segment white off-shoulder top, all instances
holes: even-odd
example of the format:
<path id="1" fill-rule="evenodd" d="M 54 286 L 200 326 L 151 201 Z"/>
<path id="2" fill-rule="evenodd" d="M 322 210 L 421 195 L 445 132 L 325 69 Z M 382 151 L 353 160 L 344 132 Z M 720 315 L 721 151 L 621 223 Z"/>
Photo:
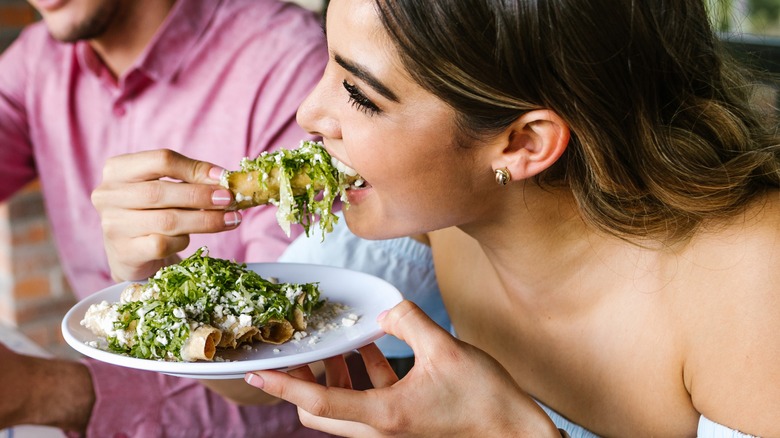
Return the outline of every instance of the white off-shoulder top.
<path id="1" fill-rule="evenodd" d="M 722 425 L 710 420 L 701 415 L 698 426 L 697 433 L 697 438 L 758 438 L 752 435 L 745 434 Z M 561 415 L 543 404 L 536 401 L 542 407 L 558 428 L 564 430 L 569 434 L 571 438 L 599 438 L 597 435 L 578 425 L 571 422 Z"/>

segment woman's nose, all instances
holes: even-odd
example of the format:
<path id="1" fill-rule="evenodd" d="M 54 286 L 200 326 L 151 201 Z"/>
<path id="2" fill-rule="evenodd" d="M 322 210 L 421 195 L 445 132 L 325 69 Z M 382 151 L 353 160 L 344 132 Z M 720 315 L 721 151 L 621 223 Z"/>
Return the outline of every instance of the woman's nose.
<path id="1" fill-rule="evenodd" d="M 315 88 L 306 98 L 299 107 L 296 116 L 298 124 L 305 130 L 310 133 L 325 138 L 340 138 L 341 133 L 339 123 L 335 117 L 333 109 L 336 106 L 328 103 L 328 93 L 324 91 L 325 88 L 322 80 Z"/>

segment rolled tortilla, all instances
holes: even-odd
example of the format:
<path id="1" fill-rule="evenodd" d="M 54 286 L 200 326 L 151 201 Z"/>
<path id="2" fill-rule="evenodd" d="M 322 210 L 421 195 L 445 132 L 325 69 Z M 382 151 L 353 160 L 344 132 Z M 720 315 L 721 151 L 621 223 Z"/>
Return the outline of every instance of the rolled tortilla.
<path id="1" fill-rule="evenodd" d="M 291 339 L 295 331 L 292 325 L 289 321 L 283 319 L 279 320 L 273 319 L 275 320 L 270 320 L 260 328 L 259 332 L 254 338 L 266 343 L 277 344 L 281 344 Z"/>
<path id="2" fill-rule="evenodd" d="M 254 326 L 248 326 L 244 327 L 240 327 L 227 330 L 222 330 L 222 338 L 217 347 L 222 348 L 236 348 L 244 344 L 253 342 L 256 336 L 259 332 L 258 328 Z"/>
<path id="3" fill-rule="evenodd" d="M 222 335 L 221 331 L 209 325 L 203 325 L 191 332 L 189 337 L 182 347 L 180 352 L 182 360 L 190 362 L 200 360 L 212 361 L 216 351 L 216 346 L 220 342 Z"/>
<path id="4" fill-rule="evenodd" d="M 280 200 L 280 187 L 279 168 L 273 168 L 265 177 L 265 184 L 262 183 L 264 176 L 261 171 L 228 171 L 222 180 L 222 185 L 229 189 L 233 194 L 235 200 L 230 209 L 243 209 L 266 204 L 272 199 Z M 323 185 L 312 181 L 303 168 L 290 179 L 293 197 L 306 193 L 307 187 L 311 185 L 314 190 L 319 191 L 324 189 Z"/>
<path id="5" fill-rule="evenodd" d="M 301 331 L 307 329 L 307 324 L 304 313 L 300 308 L 296 306 L 293 310 L 292 317 L 290 321 L 294 329 Z M 300 305 L 302 305 L 306 297 L 303 293 L 295 301 Z"/>
<path id="6" fill-rule="evenodd" d="M 142 295 L 146 288 L 145 285 L 138 283 L 132 283 L 123 290 L 120 295 L 120 302 L 123 303 L 139 301 L 142 299 Z"/>
<path id="7" fill-rule="evenodd" d="M 220 348 L 225 348 L 229 347 L 234 349 L 236 345 L 236 338 L 234 333 L 230 330 L 221 330 L 221 337 L 216 346 Z"/>
<path id="8" fill-rule="evenodd" d="M 257 335 L 260 331 L 257 327 L 251 326 L 249 327 L 244 327 L 239 329 L 235 336 L 236 340 L 236 347 L 248 343 L 252 343 Z"/>
<path id="9" fill-rule="evenodd" d="M 301 331 L 307 329 L 307 324 L 304 313 L 301 309 L 296 307 L 293 311 L 293 316 L 290 322 L 294 329 Z"/>
<path id="10" fill-rule="evenodd" d="M 105 301 L 91 305 L 87 310 L 84 317 L 81 322 L 81 325 L 85 327 L 98 336 L 107 337 L 109 332 L 112 332 L 113 321 L 117 319 L 116 308 L 104 300 Z"/>

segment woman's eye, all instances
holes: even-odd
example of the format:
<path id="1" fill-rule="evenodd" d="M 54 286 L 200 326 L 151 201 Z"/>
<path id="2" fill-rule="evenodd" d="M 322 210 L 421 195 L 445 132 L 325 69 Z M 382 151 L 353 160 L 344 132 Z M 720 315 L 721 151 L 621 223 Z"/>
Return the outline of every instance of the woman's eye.
<path id="1" fill-rule="evenodd" d="M 372 116 L 382 111 L 364 95 L 356 85 L 351 84 L 344 79 L 342 83 L 349 96 L 349 101 L 352 105 L 354 107 L 368 115 Z"/>

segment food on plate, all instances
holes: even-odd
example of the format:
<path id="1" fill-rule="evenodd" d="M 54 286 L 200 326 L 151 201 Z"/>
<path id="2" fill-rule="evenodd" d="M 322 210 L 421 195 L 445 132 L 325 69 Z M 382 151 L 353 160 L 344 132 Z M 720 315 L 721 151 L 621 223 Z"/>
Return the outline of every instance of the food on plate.
<path id="1" fill-rule="evenodd" d="M 345 191 L 351 185 L 359 187 L 364 183 L 356 172 L 330 156 L 320 142 L 303 141 L 297 149 L 281 149 L 274 152 L 264 152 L 254 159 L 246 158 L 242 159 L 239 171 L 224 171 L 220 183 L 232 192 L 235 200 L 232 209 L 243 209 L 269 203 L 278 207 L 276 216 L 279 224 L 289 237 L 291 223 L 302 224 L 307 234 L 315 216 L 320 216 L 320 223 L 324 238 L 325 233 L 330 232 L 338 219 L 333 213 L 332 208 L 337 196 L 346 203 Z"/>
<path id="2" fill-rule="evenodd" d="M 209 257 L 207 248 L 203 247 L 179 263 L 162 268 L 145 283 L 132 283 L 123 290 L 118 303 L 101 302 L 90 306 L 81 323 L 96 335 L 107 339 L 109 350 L 139 358 L 176 361 L 214 360 L 217 348 L 234 348 L 257 341 L 279 344 L 289 341 L 296 332 L 306 330 L 308 317 L 324 303 L 317 283 L 279 283 L 262 277 L 242 264 L 222 259 Z"/>

